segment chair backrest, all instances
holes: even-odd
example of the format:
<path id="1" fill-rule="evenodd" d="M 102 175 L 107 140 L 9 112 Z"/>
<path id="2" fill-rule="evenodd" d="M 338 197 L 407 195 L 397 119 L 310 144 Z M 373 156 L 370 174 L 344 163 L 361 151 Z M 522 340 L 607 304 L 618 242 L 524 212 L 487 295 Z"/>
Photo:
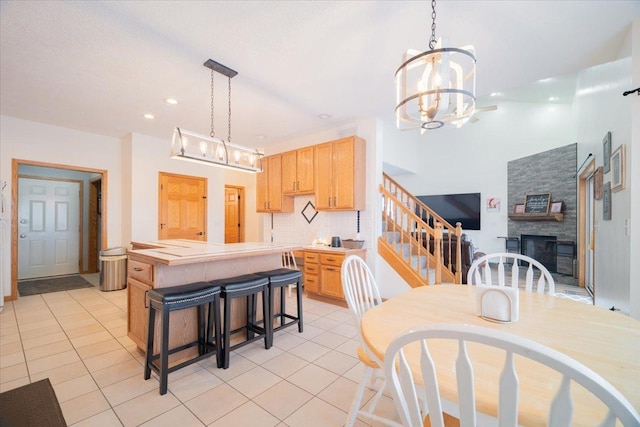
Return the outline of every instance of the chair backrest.
<path id="1" fill-rule="evenodd" d="M 355 255 L 349 255 L 343 262 L 341 270 L 343 292 L 347 303 L 353 315 L 356 329 L 360 338 L 362 348 L 369 353 L 360 332 L 360 324 L 362 317 L 368 310 L 382 302 L 378 288 L 372 273 L 363 259 Z"/>
<path id="2" fill-rule="evenodd" d="M 472 285 L 477 284 L 518 287 L 520 282 L 520 270 L 525 270 L 524 279 L 525 290 L 528 292 L 533 292 L 534 272 L 534 267 L 541 271 L 536 284 L 536 292 L 541 294 L 545 293 L 545 287 L 548 288 L 547 292 L 550 296 L 555 294 L 555 283 L 553 278 L 547 269 L 539 262 L 534 259 L 524 255 L 513 253 L 495 253 L 481 256 L 473 262 L 467 274 L 467 284 Z M 505 275 L 505 265 L 510 268 L 511 272 L 510 276 Z M 497 282 L 494 283 L 492 275 L 497 274 Z M 498 271 L 494 272 L 493 267 Z"/>
<path id="3" fill-rule="evenodd" d="M 640 416 L 628 400 L 606 380 L 582 364 L 564 354 L 535 342 L 498 330 L 460 324 L 427 324 L 398 335 L 387 349 L 384 360 L 385 375 L 392 388 L 395 405 L 405 426 L 423 426 L 423 415 L 429 414 L 431 425 L 435 427 L 443 427 L 442 401 L 438 384 L 438 369 L 429 351 L 429 347 L 443 346 L 444 340 L 451 340 L 458 349 L 454 374 L 451 367 L 442 368 L 455 377 L 458 393 L 460 423 L 461 427 L 476 426 L 476 410 L 474 390 L 474 374 L 470 356 L 481 354 L 476 344 L 472 353 L 467 351 L 467 343 L 474 343 L 504 350 L 506 354 L 499 377 L 498 404 L 498 425 L 518 426 L 518 392 L 524 385 L 520 383 L 515 369 L 522 363 L 514 363 L 514 354 L 538 362 L 561 374 L 562 379 L 549 408 L 547 426 L 563 427 L 572 425 L 573 408 L 574 404 L 571 394 L 571 381 L 581 385 L 608 408 L 608 413 L 600 424 L 594 421 L 592 425 L 614 426 L 617 418 L 624 426 L 640 426 Z M 409 366 L 412 359 L 414 364 L 414 372 Z M 454 353 L 449 353 L 451 358 L 456 357 Z M 496 358 L 495 363 L 499 364 L 500 360 Z"/>
<path id="4" fill-rule="evenodd" d="M 287 268 L 294 269 L 298 270 L 297 263 L 295 257 L 295 255 L 293 251 L 286 251 L 282 253 L 282 267 Z"/>

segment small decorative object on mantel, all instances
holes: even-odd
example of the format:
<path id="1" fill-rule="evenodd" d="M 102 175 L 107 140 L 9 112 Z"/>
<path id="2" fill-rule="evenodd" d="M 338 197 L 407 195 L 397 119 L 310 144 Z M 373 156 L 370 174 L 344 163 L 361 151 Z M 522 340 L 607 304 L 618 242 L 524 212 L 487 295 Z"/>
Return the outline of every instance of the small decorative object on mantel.
<path id="1" fill-rule="evenodd" d="M 503 323 L 517 322 L 519 314 L 519 289 L 505 286 L 480 285 L 476 285 L 476 314 L 486 320 Z"/>
<path id="2" fill-rule="evenodd" d="M 549 208 L 551 197 L 551 193 L 540 193 L 536 194 L 530 194 L 526 195 L 525 200 L 525 213 L 547 214 L 549 212 Z"/>
<path id="3" fill-rule="evenodd" d="M 315 208 L 314 204 L 310 201 L 305 205 L 305 206 L 301 212 L 301 213 L 305 219 L 306 219 L 309 224 L 311 223 L 318 213 Z"/>
<path id="4" fill-rule="evenodd" d="M 523 204 L 515 204 L 514 211 L 514 213 L 519 214 L 523 214 L 525 211 L 525 205 Z"/>
<path id="5" fill-rule="evenodd" d="M 594 175 L 594 199 L 597 200 L 601 200 L 603 196 L 603 167 L 601 166 L 595 170 Z"/>
<path id="6" fill-rule="evenodd" d="M 607 174 L 610 170 L 611 145 L 611 132 L 607 132 L 603 139 L 603 172 Z"/>
<path id="7" fill-rule="evenodd" d="M 612 191 L 617 192 L 623 190 L 625 187 L 625 146 L 626 145 L 622 144 L 612 153 L 610 162 L 611 164 L 612 176 L 611 181 Z"/>
<path id="8" fill-rule="evenodd" d="M 563 203 L 562 201 L 558 201 L 556 202 L 552 202 L 550 208 L 550 213 L 562 213 Z"/>
<path id="9" fill-rule="evenodd" d="M 603 197 L 603 220 L 611 220 L 612 215 L 611 210 L 612 210 L 611 201 L 611 182 L 607 182 L 604 186 Z"/>

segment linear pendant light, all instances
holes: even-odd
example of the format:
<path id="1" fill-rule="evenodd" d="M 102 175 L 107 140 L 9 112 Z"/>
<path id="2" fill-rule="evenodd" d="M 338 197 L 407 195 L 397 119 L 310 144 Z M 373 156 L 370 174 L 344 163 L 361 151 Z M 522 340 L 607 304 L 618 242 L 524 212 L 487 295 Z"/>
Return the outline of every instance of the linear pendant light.
<path id="1" fill-rule="evenodd" d="M 171 146 L 171 158 L 185 160 L 249 172 L 261 172 L 264 154 L 257 149 L 242 146 L 231 142 L 231 78 L 239 73 L 209 58 L 203 65 L 211 70 L 211 131 L 209 136 L 204 135 L 177 127 L 174 130 Z M 215 71 L 228 77 L 228 98 L 229 102 L 228 123 L 228 137 L 226 141 L 215 136 L 214 125 L 214 77 Z"/>

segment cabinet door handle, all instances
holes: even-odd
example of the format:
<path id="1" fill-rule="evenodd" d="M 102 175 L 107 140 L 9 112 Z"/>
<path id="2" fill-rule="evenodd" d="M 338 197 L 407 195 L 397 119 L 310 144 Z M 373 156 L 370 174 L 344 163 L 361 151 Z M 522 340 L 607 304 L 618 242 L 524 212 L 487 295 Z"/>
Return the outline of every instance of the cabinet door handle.
<path id="1" fill-rule="evenodd" d="M 331 204 L 331 198 L 329 195 L 328 200 L 328 205 L 330 208 Z"/>
<path id="2" fill-rule="evenodd" d="M 338 271 L 334 268 L 326 268 L 326 270 L 331 271 Z"/>
<path id="3" fill-rule="evenodd" d="M 336 200 L 336 196 L 334 196 L 334 201 L 333 206 L 335 207 L 337 204 Z"/>
<path id="4" fill-rule="evenodd" d="M 334 258 L 327 258 L 327 261 L 332 262 L 336 261 L 335 260 Z"/>
<path id="5" fill-rule="evenodd" d="M 300 191 L 299 190 L 299 181 L 296 181 L 296 190 Z"/>
<path id="6" fill-rule="evenodd" d="M 143 269 L 139 267 L 135 267 L 134 266 L 133 271 L 139 272 L 143 271 Z"/>
<path id="7" fill-rule="evenodd" d="M 292 183 L 292 188 L 294 192 L 296 189 L 296 183 L 294 180 Z"/>

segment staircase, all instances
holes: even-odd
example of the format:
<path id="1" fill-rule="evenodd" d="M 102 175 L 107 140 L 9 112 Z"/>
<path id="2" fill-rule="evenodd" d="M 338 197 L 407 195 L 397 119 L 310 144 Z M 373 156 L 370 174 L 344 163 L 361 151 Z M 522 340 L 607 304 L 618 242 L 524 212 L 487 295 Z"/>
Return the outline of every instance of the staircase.
<path id="1" fill-rule="evenodd" d="M 383 203 L 382 215 L 383 233 L 378 240 L 378 252 L 396 272 L 404 278 L 410 286 L 414 287 L 445 282 L 462 284 L 461 269 L 461 240 L 462 230 L 460 222 L 454 227 L 417 199 L 387 175 L 383 173 L 383 183 L 380 187 Z M 454 257 L 450 252 L 446 258 L 443 252 L 442 239 L 450 239 L 446 247 L 457 252 Z M 456 260 L 456 265 L 442 263 L 443 259 Z M 451 240 L 455 240 L 457 244 L 451 245 Z M 450 236 L 458 236 L 454 239 Z"/>

